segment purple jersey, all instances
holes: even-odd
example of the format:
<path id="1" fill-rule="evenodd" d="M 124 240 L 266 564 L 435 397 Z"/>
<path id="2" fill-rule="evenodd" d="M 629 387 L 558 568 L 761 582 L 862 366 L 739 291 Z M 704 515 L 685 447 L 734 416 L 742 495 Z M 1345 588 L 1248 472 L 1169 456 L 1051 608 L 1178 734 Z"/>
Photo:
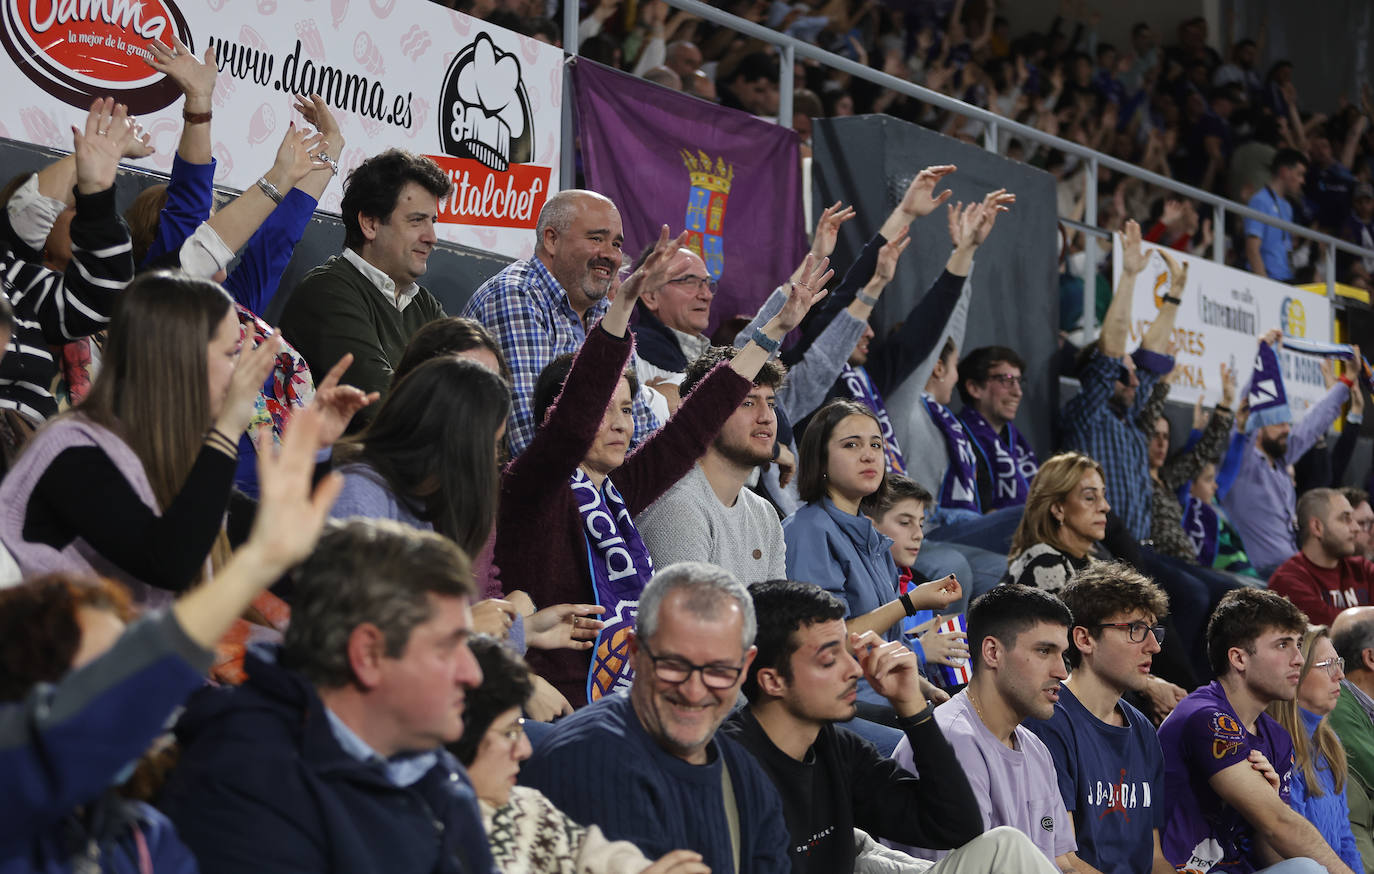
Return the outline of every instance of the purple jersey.
<path id="1" fill-rule="evenodd" d="M 1232 708 L 1220 684 L 1216 681 L 1189 694 L 1161 725 L 1158 735 L 1165 759 L 1165 793 L 1168 804 L 1168 819 L 1161 838 L 1163 854 L 1178 869 L 1191 872 L 1223 871 L 1238 874 L 1257 870 L 1252 854 L 1253 829 L 1240 813 L 1219 797 L 1208 782 L 1211 776 L 1246 760 L 1252 748 L 1264 754 L 1280 776 L 1280 798 L 1288 803 L 1293 769 L 1293 740 L 1278 722 L 1262 712 L 1257 718 L 1255 734 L 1247 730 Z"/>

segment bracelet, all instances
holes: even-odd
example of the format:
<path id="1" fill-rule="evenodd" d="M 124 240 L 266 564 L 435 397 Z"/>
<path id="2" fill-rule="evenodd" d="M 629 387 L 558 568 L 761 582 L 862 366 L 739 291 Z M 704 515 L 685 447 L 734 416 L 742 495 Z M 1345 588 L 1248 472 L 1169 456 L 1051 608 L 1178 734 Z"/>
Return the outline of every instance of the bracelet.
<path id="1" fill-rule="evenodd" d="M 1343 375 L 1337 378 L 1337 381 L 1343 383 L 1348 389 L 1352 389 L 1354 385 L 1354 382 L 1352 378 L 1346 375 Z"/>
<path id="2" fill-rule="evenodd" d="M 1363 421 L 1363 417 L 1362 414 L 1354 413 L 1347 413 L 1345 420 L 1348 424 L 1355 425 L 1361 425 Z"/>
<path id="3" fill-rule="evenodd" d="M 276 204 L 281 204 L 283 199 L 281 192 L 263 176 L 256 183 L 259 190 Z"/>
<path id="4" fill-rule="evenodd" d="M 211 121 L 213 113 L 209 111 L 194 113 L 184 109 L 183 114 L 184 121 L 189 124 L 203 124 Z"/>
<path id="5" fill-rule="evenodd" d="M 1182 302 L 1181 298 L 1166 294 L 1162 296 L 1162 302 L 1171 303 L 1177 306 L 1181 306 Z"/>
<path id="6" fill-rule="evenodd" d="M 1229 413 L 1233 412 L 1231 408 L 1227 405 L 1221 403 L 1217 403 L 1213 408 L 1215 412 L 1222 412 Z"/>
<path id="7" fill-rule="evenodd" d="M 898 601 L 900 601 L 905 611 L 905 615 L 909 617 L 914 616 L 918 611 L 914 606 L 909 592 L 904 592 L 899 596 Z"/>
<path id="8" fill-rule="evenodd" d="M 213 448 L 225 453 L 233 457 L 237 457 L 238 451 L 238 443 L 223 432 L 216 428 L 212 427 L 207 433 L 204 442 Z"/>
<path id="9" fill-rule="evenodd" d="M 760 328 L 755 328 L 750 336 L 750 340 L 758 345 L 771 355 L 779 350 L 781 344 L 781 340 L 776 340 L 770 337 Z"/>
<path id="10" fill-rule="evenodd" d="M 327 164 L 330 168 L 333 176 L 337 176 L 340 171 L 338 161 L 333 158 L 323 151 L 314 157 Z"/>
<path id="11" fill-rule="evenodd" d="M 911 716 L 904 717 L 899 715 L 895 717 L 896 726 L 900 729 L 904 729 L 917 726 L 927 721 L 933 717 L 935 704 L 927 699 L 927 706 L 919 712 Z"/>
<path id="12" fill-rule="evenodd" d="M 861 303 L 870 307 L 874 307 L 878 304 L 879 300 L 877 297 L 868 295 L 861 290 L 855 294 L 856 299 Z"/>

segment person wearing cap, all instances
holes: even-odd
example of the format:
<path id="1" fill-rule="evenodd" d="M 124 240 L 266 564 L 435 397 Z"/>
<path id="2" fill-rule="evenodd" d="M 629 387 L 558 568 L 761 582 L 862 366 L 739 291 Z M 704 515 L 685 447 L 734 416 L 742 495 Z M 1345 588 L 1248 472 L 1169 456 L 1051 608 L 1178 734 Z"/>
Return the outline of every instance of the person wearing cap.
<path id="1" fill-rule="evenodd" d="M 1282 335 L 1276 328 L 1261 337 L 1248 391 L 1249 415 L 1244 426 L 1248 438 L 1234 483 L 1223 499 L 1223 504 L 1247 548 L 1252 563 L 1259 571 L 1260 576 L 1267 579 L 1277 567 L 1299 550 L 1295 536 L 1297 528 L 1296 491 L 1288 470 L 1330 427 L 1350 393 L 1353 381 L 1345 375 L 1295 423 L 1287 401 L 1283 378 L 1275 348 Z"/>

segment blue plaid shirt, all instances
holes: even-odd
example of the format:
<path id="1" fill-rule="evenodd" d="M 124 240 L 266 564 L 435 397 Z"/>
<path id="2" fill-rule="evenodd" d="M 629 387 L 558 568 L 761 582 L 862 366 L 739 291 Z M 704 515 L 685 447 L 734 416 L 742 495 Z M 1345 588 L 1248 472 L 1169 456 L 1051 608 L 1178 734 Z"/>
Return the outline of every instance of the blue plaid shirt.
<path id="1" fill-rule="evenodd" d="M 1133 404 L 1124 414 L 1111 402 L 1116 382 L 1122 367 L 1121 361 L 1096 352 L 1080 375 L 1081 391 L 1064 406 L 1061 416 L 1065 448 L 1085 453 L 1101 464 L 1105 474 L 1108 502 L 1136 540 L 1143 541 L 1151 537 L 1152 487 L 1149 471 L 1148 444 L 1153 426 L 1145 427 L 1138 420 L 1158 380 L 1173 368 L 1173 357 L 1138 348 L 1132 356 L 1136 364 L 1139 384 Z"/>
<path id="2" fill-rule="evenodd" d="M 512 373 L 514 401 L 508 436 L 512 454 L 517 456 L 529 445 L 537 428 L 532 407 L 534 385 L 541 371 L 553 359 L 562 354 L 576 352 L 585 340 L 588 326 L 593 326 L 609 307 L 609 300 L 603 298 L 588 309 L 584 320 L 580 319 L 570 303 L 566 292 L 538 258 L 514 262 L 484 283 L 466 304 L 462 314 L 483 324 L 496 337 Z M 633 403 L 634 443 L 638 444 L 661 425 L 642 397 L 643 387 Z"/>

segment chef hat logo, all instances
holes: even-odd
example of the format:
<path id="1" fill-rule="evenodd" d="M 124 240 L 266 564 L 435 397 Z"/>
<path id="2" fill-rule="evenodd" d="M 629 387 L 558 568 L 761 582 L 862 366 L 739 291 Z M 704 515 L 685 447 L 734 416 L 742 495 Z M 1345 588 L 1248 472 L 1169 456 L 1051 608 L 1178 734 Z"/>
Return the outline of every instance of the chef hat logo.
<path id="1" fill-rule="evenodd" d="M 441 138 L 445 151 L 459 157 L 470 157 L 499 172 L 505 172 L 511 163 L 524 163 L 531 157 L 533 141 L 529 100 L 522 81 L 520 64 L 516 54 L 499 49 L 487 33 L 481 33 L 472 44 L 455 57 L 445 78 L 443 93 L 444 112 L 440 114 Z"/>

